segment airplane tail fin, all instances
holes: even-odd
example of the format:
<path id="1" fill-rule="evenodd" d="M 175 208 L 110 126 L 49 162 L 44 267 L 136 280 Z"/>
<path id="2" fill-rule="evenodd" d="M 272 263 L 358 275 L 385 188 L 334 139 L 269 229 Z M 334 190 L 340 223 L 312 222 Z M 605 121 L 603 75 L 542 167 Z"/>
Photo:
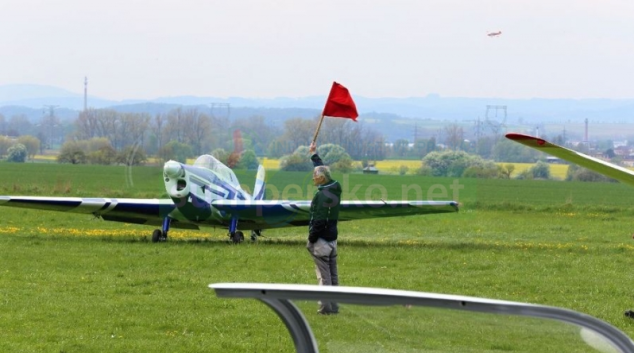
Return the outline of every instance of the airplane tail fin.
<path id="1" fill-rule="evenodd" d="M 258 170 L 256 175 L 256 179 L 253 194 L 253 199 L 256 200 L 263 200 L 265 197 L 265 170 L 263 166 L 259 164 Z"/>

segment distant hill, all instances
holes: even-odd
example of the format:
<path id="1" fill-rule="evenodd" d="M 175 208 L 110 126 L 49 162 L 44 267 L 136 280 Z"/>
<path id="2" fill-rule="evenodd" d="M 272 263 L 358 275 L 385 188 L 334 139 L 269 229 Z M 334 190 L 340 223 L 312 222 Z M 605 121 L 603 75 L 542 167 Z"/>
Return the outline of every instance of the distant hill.
<path id="1" fill-rule="evenodd" d="M 459 121 L 491 118 L 500 121 L 502 110 L 495 111 L 486 109 L 487 105 L 507 106 L 507 121 L 558 121 L 563 122 L 573 119 L 589 119 L 607 121 L 634 121 L 634 100 L 584 99 L 580 100 L 570 99 L 512 99 L 441 97 L 433 94 L 425 97 L 391 98 L 370 98 L 354 96 L 360 114 L 366 114 L 371 112 L 392 114 L 408 118 Z M 316 96 L 296 98 L 283 97 L 267 99 L 257 99 L 237 97 L 224 98 L 187 96 L 163 97 L 150 100 L 131 100 L 117 101 L 88 96 L 88 105 L 93 108 L 118 107 L 138 107 L 137 104 L 157 104 L 217 107 L 227 103 L 233 111 L 237 108 L 264 109 L 281 109 L 294 108 L 321 111 L 325 102 L 325 97 Z M 74 110 L 83 110 L 83 95 L 52 86 L 34 85 L 0 85 L 0 106 L 21 106 L 40 109 L 45 105 L 53 105 Z"/>
<path id="2" fill-rule="evenodd" d="M 473 127 L 478 119 L 486 129 L 485 120 L 516 127 L 533 128 L 540 124 L 579 125 L 587 118 L 593 123 L 634 123 L 634 100 L 586 99 L 510 99 L 443 97 L 434 94 L 423 97 L 393 98 L 370 98 L 354 96 L 361 117 L 359 121 L 379 131 L 390 141 L 400 138 L 412 140 L 415 133 L 419 136 L 437 135 L 449 123 L 457 122 Z M 165 113 L 178 106 L 195 107 L 215 115 L 238 119 L 258 115 L 277 125 L 282 125 L 285 120 L 294 117 L 311 118 L 319 115 L 325 102 L 325 96 L 315 96 L 296 98 L 283 97 L 268 99 L 258 99 L 238 97 L 223 98 L 188 96 L 164 97 L 148 100 L 133 100 L 116 101 L 88 96 L 88 106 L 92 108 L 108 108 L 124 112 L 145 112 L 150 114 Z M 22 113 L 35 123 L 48 113 L 43 106 L 56 105 L 56 115 L 63 119 L 74 119 L 83 108 L 83 95 L 52 86 L 32 85 L 0 85 L 0 113 L 7 117 Z M 507 110 L 487 108 L 487 106 L 505 106 Z"/>

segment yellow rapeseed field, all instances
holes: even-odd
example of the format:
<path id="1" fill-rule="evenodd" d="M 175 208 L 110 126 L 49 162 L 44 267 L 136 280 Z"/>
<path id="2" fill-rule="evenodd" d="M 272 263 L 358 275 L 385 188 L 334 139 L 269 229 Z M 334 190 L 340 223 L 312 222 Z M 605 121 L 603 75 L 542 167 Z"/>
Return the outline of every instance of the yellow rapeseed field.
<path id="1" fill-rule="evenodd" d="M 377 161 L 375 167 L 379 170 L 381 174 L 398 174 L 401 166 L 407 166 L 408 170 L 407 174 L 415 174 L 415 171 L 421 167 L 421 161 L 417 160 L 384 160 L 382 161 Z M 550 164 L 551 175 L 555 178 L 564 180 L 568 168 L 568 164 Z M 516 176 L 520 173 L 528 169 L 535 164 L 531 163 L 497 163 L 500 165 L 513 164 L 515 167 L 512 177 Z M 268 170 L 272 170 L 279 169 L 279 159 L 262 158 L 261 161 L 262 165 Z M 360 160 L 354 163 L 361 163 Z"/>
<path id="2" fill-rule="evenodd" d="M 550 172 L 552 177 L 561 180 L 565 179 L 568 168 L 568 164 L 550 164 Z M 520 173 L 528 169 L 534 165 L 534 163 L 498 163 L 496 164 L 501 165 L 514 164 L 515 168 L 511 176 L 514 177 Z"/>
<path id="3" fill-rule="evenodd" d="M 52 155 L 49 154 L 45 155 L 35 155 L 32 160 L 49 161 L 56 161 L 57 159 L 57 155 Z"/>

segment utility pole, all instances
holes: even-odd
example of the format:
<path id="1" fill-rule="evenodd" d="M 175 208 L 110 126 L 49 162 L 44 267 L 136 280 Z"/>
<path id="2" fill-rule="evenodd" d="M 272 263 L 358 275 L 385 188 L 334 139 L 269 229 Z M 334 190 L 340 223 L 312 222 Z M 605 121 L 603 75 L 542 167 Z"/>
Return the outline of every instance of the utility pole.
<path id="1" fill-rule="evenodd" d="M 52 142 L 53 132 L 54 128 L 58 126 L 57 121 L 55 114 L 55 109 L 60 106 L 56 105 L 44 105 L 44 114 L 48 108 L 48 116 L 44 115 L 41 123 L 41 127 L 44 131 L 42 136 L 46 136 L 49 149 Z"/>
<path id="2" fill-rule="evenodd" d="M 507 117 L 507 105 L 487 105 L 485 115 L 485 121 L 490 127 L 496 137 L 501 127 L 506 127 L 505 124 Z M 501 123 L 497 122 L 498 112 L 500 110 L 504 113 L 503 118 Z M 489 114 L 490 111 L 494 111 L 496 120 L 491 120 Z"/>

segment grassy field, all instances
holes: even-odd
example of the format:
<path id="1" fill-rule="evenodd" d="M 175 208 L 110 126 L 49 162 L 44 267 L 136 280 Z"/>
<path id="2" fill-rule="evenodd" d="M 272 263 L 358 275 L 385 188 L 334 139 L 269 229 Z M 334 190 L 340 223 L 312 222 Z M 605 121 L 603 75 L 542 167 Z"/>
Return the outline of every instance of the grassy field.
<path id="1" fill-rule="evenodd" d="M 153 228 L 100 221 L 86 216 L 1 208 L 0 225 L 0 352 L 293 352 L 292 344 L 281 321 L 264 305 L 253 300 L 218 299 L 206 285 L 221 282 L 315 283 L 312 262 L 305 250 L 305 228 L 270 229 L 257 244 L 229 245 L 224 229 L 170 233 L 172 241 L 159 245 L 148 241 Z M 477 180 L 353 174 L 334 176 L 343 183 L 346 198 L 454 198 L 454 189 L 462 206 L 458 214 L 409 217 L 344 223 L 340 227 L 340 270 L 342 285 L 392 288 L 486 297 L 566 307 L 600 317 L 634 337 L 634 321 L 624 318 L 622 312 L 634 306 L 633 275 L 634 242 L 631 238 L 634 189 L 620 184 L 503 180 Z M 315 315 L 316 303 L 299 303 L 318 336 L 321 352 L 414 351 L 422 347 L 437 349 L 450 340 L 455 352 L 523 349 L 527 351 L 563 351 L 570 343 L 548 344 L 547 334 L 566 329 L 545 329 L 529 350 L 517 334 L 539 326 L 532 322 L 513 322 L 518 331 L 492 340 L 482 335 L 499 333 L 507 323 L 482 325 L 481 319 L 394 307 L 379 310 L 347 305 L 336 318 Z M 0 194 L 76 196 L 164 197 L 161 168 L 138 168 L 0 163 Z M 269 172 L 270 195 L 308 198 L 310 173 Z M 246 187 L 253 184 L 253 173 L 242 172 L 238 175 Z M 440 332 L 454 332 L 448 338 Z"/>

